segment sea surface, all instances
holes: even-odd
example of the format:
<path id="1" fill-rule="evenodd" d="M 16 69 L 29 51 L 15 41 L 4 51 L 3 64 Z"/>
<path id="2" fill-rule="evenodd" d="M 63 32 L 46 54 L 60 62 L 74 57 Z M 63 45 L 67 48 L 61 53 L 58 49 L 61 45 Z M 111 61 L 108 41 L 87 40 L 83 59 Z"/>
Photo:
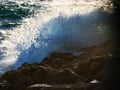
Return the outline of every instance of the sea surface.
<path id="1" fill-rule="evenodd" d="M 103 2 L 100 0 L 91 0 L 93 1 L 85 0 L 25 0 L 0 0 L 0 75 L 1 75 L 7 71 L 18 67 L 25 62 L 41 62 L 43 58 L 44 58 L 53 52 L 62 51 L 78 52 L 78 48 L 87 47 L 94 45 L 98 45 L 106 40 L 110 39 L 111 35 L 110 26 L 110 15 L 111 10 L 108 9 L 112 7 L 112 4 L 108 3 L 108 1 Z"/>

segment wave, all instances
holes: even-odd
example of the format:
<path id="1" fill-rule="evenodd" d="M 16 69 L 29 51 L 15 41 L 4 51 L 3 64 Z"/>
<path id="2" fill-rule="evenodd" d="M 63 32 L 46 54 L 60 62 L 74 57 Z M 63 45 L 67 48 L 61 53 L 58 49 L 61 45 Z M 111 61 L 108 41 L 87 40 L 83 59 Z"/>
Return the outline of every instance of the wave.
<path id="1" fill-rule="evenodd" d="M 1 11 L 0 16 L 0 28 L 6 30 L 4 29 L 9 29 L 17 26 L 23 24 L 21 22 L 24 18 L 28 18 L 32 16 L 34 16 L 34 12 L 37 8 L 41 8 L 42 6 L 35 5 L 31 4 L 31 5 L 24 3 L 20 4 L 16 4 L 12 5 L 14 4 L 8 4 L 10 5 L 4 4 L 6 5 L 2 4 L 0 6 L 0 13 Z"/>
<path id="2" fill-rule="evenodd" d="M 95 3 L 90 3 L 82 1 L 81 2 L 77 2 L 70 0 L 72 1 L 64 1 L 67 3 L 63 3 L 63 1 L 46 1 L 38 3 L 39 2 L 32 4 L 20 4 L 16 6 L 9 8 L 10 9 L 6 8 L 2 10 L 8 12 L 12 13 L 14 12 L 16 18 L 15 17 L 16 24 L 21 20 L 20 25 L 18 25 L 14 27 L 6 28 L 5 31 L 2 27 L 0 31 L 4 38 L 1 42 L 0 46 L 0 50 L 1 56 L 0 54 L 1 59 L 0 61 L 1 73 L 3 73 L 12 68 L 12 69 L 18 67 L 25 62 L 41 62 L 41 60 L 52 52 L 56 51 L 65 50 L 74 50 L 82 47 L 94 45 L 98 44 L 104 41 L 108 38 L 106 34 L 102 33 L 104 29 L 108 31 L 109 27 L 108 20 L 104 19 L 109 16 L 106 12 L 102 12 L 104 11 L 97 7 L 96 7 Z M 9 17 L 9 13 L 5 18 L 0 18 L 7 20 L 8 16 L 12 23 L 13 21 L 12 20 L 14 16 Z M 106 21 L 107 25 L 102 25 L 103 21 L 105 23 Z M 20 15 L 20 12 L 24 12 L 22 13 Z M 18 20 L 16 20 L 17 17 Z M 32 15 L 31 13 L 32 10 Z"/>

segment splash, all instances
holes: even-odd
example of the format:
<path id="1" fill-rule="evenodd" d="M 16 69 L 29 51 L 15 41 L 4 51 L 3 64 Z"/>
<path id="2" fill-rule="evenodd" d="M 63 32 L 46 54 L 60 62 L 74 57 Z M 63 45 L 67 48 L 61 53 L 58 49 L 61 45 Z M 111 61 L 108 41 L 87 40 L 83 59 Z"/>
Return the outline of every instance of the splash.
<path id="1" fill-rule="evenodd" d="M 31 1 L 23 2 L 26 3 L 41 6 L 41 8 L 37 8 L 34 13 L 34 16 L 26 18 L 23 18 L 22 22 L 22 25 L 12 28 L 13 29 L 3 30 L 1 28 L 0 32 L 5 35 L 6 38 L 2 42 L 0 45 L 0 50 L 1 56 L 0 65 L 1 71 L 0 73 L 3 73 L 10 69 L 10 67 L 17 67 L 21 65 L 22 63 L 27 62 L 34 62 L 38 61 L 39 62 L 50 53 L 54 51 L 64 50 L 68 50 L 72 48 L 76 49 L 84 46 L 88 46 L 100 43 L 100 42 L 104 41 L 104 40 L 101 34 L 97 31 L 97 27 L 95 27 L 96 23 L 100 14 L 95 11 L 100 7 L 97 3 L 97 1 L 92 2 L 88 2 L 81 0 L 65 0 L 67 1 L 59 0 L 54 0 L 52 1 L 42 1 L 44 2 Z M 24 3 L 21 1 L 15 3 L 19 4 Z"/>

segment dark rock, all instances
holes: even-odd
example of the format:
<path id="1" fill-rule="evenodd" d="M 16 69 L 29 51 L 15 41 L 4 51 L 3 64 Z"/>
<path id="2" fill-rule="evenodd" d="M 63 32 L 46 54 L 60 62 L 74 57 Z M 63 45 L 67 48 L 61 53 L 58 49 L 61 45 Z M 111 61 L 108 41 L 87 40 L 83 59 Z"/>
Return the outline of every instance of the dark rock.
<path id="1" fill-rule="evenodd" d="M 77 57 L 72 54 L 73 53 L 67 52 L 53 52 L 48 58 L 42 59 L 44 60 L 40 63 L 45 63 L 51 66 L 51 67 L 59 69 L 60 67 L 60 70 L 62 66 L 63 68 L 66 62 L 70 62 L 74 60 L 74 59 Z"/>
<path id="2" fill-rule="evenodd" d="M 97 57 L 99 56 L 95 57 L 89 58 L 85 60 L 80 60 L 82 61 L 78 63 L 80 64 L 75 68 L 73 68 L 74 71 L 79 74 L 85 77 L 86 78 L 86 82 L 88 82 L 93 79 L 97 79 L 101 81 L 105 73 L 106 67 L 107 69 L 107 65 L 111 60 L 112 56 L 108 55 L 102 55 L 104 56 L 101 56 Z"/>
<path id="3" fill-rule="evenodd" d="M 43 83 L 56 84 L 60 83 L 59 84 L 67 83 L 65 84 L 71 83 L 75 83 L 78 79 L 82 81 L 83 78 L 79 75 L 75 73 L 75 72 L 70 69 L 56 70 L 52 68 L 51 67 L 46 65 L 47 66 L 42 66 L 42 65 L 38 63 L 30 64 L 26 63 L 21 66 L 23 67 L 21 67 L 16 70 L 9 71 L 2 76 L 1 79 L 4 79 L 10 82 L 10 84 L 11 82 L 13 86 L 11 86 L 15 88 L 13 89 L 21 90 L 30 85 L 36 83 Z"/>
<path id="4" fill-rule="evenodd" d="M 68 89 L 67 87 L 71 88 L 75 88 L 77 87 L 82 90 L 104 90 L 101 83 L 89 83 L 93 80 L 97 80 L 101 82 L 103 81 L 103 78 L 107 69 L 107 67 L 111 61 L 112 56 L 113 57 L 111 52 L 112 52 L 113 49 L 111 45 L 113 44 L 109 41 L 98 46 L 94 46 L 85 48 L 82 48 L 81 51 L 86 53 L 79 55 L 75 55 L 70 52 L 53 52 L 50 56 L 46 58 L 40 63 L 35 63 L 29 64 L 31 63 L 25 63 L 20 67 L 18 69 L 6 72 L 1 78 L 1 80 L 5 80 L 11 84 L 11 87 L 9 87 L 13 90 L 26 90 L 24 89 L 31 90 L 50 90 L 48 89 L 56 90 L 60 90 L 59 88 L 64 87 L 65 89 L 62 88 L 61 90 L 64 90 Z M 34 85 L 37 84 L 38 86 Z"/>
<path id="5" fill-rule="evenodd" d="M 1 79 L 4 79 L 10 82 L 11 84 L 12 82 L 13 87 L 17 89 L 15 90 L 19 90 L 21 87 L 21 89 L 24 88 L 29 85 L 33 84 L 37 82 L 38 83 L 47 83 L 48 73 L 52 71 L 52 69 L 48 67 L 42 66 L 39 65 L 41 64 L 35 65 L 37 64 L 24 64 L 23 67 L 20 68 L 16 70 L 9 71 L 2 76 Z"/>
<path id="6" fill-rule="evenodd" d="M 50 78 L 50 79 L 52 82 L 53 83 L 54 81 L 54 84 L 59 84 L 57 83 L 61 84 L 65 84 L 64 83 L 66 84 L 75 83 L 78 79 L 82 81 L 83 79 L 83 77 L 79 75 L 70 69 L 66 68 L 66 69 L 58 71 L 55 71 L 49 74 Z"/>
<path id="7" fill-rule="evenodd" d="M 10 85 L 12 84 L 7 81 L 5 80 L 0 80 L 0 90 L 6 90 L 10 89 L 12 85 Z"/>

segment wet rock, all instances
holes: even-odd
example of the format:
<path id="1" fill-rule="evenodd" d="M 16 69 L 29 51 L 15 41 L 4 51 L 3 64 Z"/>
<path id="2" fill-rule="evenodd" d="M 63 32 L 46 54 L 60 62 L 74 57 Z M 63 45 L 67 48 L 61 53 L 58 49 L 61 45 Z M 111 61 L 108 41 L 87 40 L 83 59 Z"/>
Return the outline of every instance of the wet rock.
<path id="1" fill-rule="evenodd" d="M 41 63 L 35 63 L 29 64 L 31 63 L 25 63 L 20 67 L 18 69 L 6 72 L 1 78 L 0 80 L 5 80 L 11 84 L 12 86 L 11 85 L 12 90 L 26 90 L 24 89 L 31 90 L 48 90 L 52 88 L 52 90 L 60 90 L 59 88 L 63 88 L 61 90 L 63 90 L 64 87 L 66 89 L 75 88 L 77 87 L 82 90 L 104 90 L 101 84 L 102 83 L 95 83 L 95 80 L 102 82 L 103 78 L 105 74 L 107 65 L 111 62 L 111 58 L 113 57 L 111 53 L 111 42 L 107 42 L 98 46 L 94 46 L 81 49 L 82 52 L 86 52 L 84 54 L 76 55 L 75 55 L 70 52 L 53 52 L 50 56 L 45 58 Z M 94 83 L 90 83 L 90 82 L 94 82 Z"/>
<path id="2" fill-rule="evenodd" d="M 39 64 L 24 64 L 23 67 L 19 68 L 16 70 L 9 71 L 2 76 L 1 79 L 4 79 L 10 82 L 11 84 L 12 82 L 13 87 L 17 90 L 21 89 L 19 90 L 21 90 L 25 88 L 27 86 L 33 84 L 37 82 L 38 83 L 47 83 L 48 73 L 52 71 L 52 69 L 48 67 L 44 66 L 42 66 Z"/>
<path id="3" fill-rule="evenodd" d="M 56 84 L 52 85 L 44 84 L 36 84 L 32 85 L 26 88 L 26 90 L 71 90 L 71 89 L 75 90 L 73 89 L 77 90 L 75 89 L 79 90 L 77 89 L 82 90 L 86 90 L 86 87 L 89 87 L 89 84 L 84 84 L 84 86 L 82 86 L 78 84 Z"/>
<path id="4" fill-rule="evenodd" d="M 48 58 L 44 58 L 42 62 L 40 63 L 45 63 L 51 66 L 51 67 L 59 69 L 60 67 L 60 70 L 63 66 L 64 68 L 64 65 L 67 65 L 65 63 L 72 61 L 77 57 L 72 54 L 73 53 L 67 52 L 53 52 Z"/>
<path id="5" fill-rule="evenodd" d="M 12 86 L 11 83 L 7 82 L 9 81 L 4 80 L 0 80 L 0 90 L 9 90 L 11 87 Z"/>
<path id="6" fill-rule="evenodd" d="M 85 80 L 84 79 L 84 78 L 73 71 L 71 69 L 67 68 L 59 71 L 57 71 L 53 72 L 48 75 L 50 75 L 50 79 L 52 82 L 52 83 L 56 84 L 60 83 L 58 84 L 63 84 L 64 82 L 64 84 L 77 83 L 75 82 L 79 79 L 81 81 Z"/>
<path id="7" fill-rule="evenodd" d="M 43 66 L 43 64 L 36 63 L 32 64 L 26 63 L 21 66 L 23 67 L 21 67 L 16 70 L 9 71 L 2 76 L 1 79 L 4 79 L 10 82 L 10 84 L 11 82 L 13 86 L 11 86 L 15 89 L 19 90 L 19 89 L 21 90 L 30 85 L 36 83 L 42 83 L 57 84 L 61 84 L 65 83 L 67 84 L 71 83 L 75 83 L 78 79 L 82 81 L 83 77 L 82 77 L 70 69 L 67 68 L 65 69 L 58 70 L 54 69 L 47 65 L 45 66 Z"/>

